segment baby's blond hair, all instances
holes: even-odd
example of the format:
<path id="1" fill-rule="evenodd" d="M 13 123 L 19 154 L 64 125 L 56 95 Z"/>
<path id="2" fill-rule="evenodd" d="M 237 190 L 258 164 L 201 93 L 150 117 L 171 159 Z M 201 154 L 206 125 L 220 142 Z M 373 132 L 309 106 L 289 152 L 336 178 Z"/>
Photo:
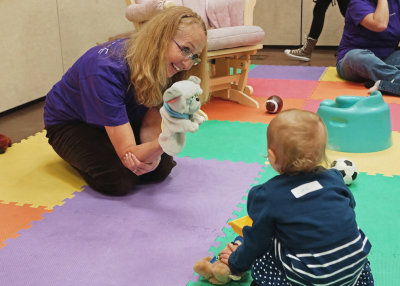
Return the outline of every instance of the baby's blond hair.
<path id="1" fill-rule="evenodd" d="M 278 114 L 270 123 L 267 130 L 267 140 L 268 146 L 275 154 L 280 173 L 293 174 L 312 171 L 316 169 L 320 164 L 326 162 L 326 156 L 325 151 L 327 139 L 327 132 L 324 123 L 318 114 L 308 111 L 296 109 L 289 109 Z"/>

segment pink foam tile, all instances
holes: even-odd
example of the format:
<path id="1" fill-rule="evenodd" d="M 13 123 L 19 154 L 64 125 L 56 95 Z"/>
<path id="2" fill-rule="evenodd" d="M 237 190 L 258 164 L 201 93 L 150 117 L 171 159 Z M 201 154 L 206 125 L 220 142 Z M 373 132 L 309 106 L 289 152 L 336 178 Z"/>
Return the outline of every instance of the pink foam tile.
<path id="1" fill-rule="evenodd" d="M 308 99 L 304 104 L 303 109 L 306 110 L 316 113 L 320 105 L 320 103 L 324 100 L 320 100 Z"/>
<path id="2" fill-rule="evenodd" d="M 400 131 L 400 106 L 399 104 L 391 103 L 389 105 L 391 116 L 392 131 Z"/>
<path id="3" fill-rule="evenodd" d="M 264 97 L 268 97 L 272 95 L 277 95 L 283 98 L 307 98 L 311 95 L 315 88 L 318 81 L 306 80 L 297 80 L 275 79 L 249 78 L 247 84 L 253 87 L 254 92 L 253 96 L 257 97 L 260 96 Z"/>

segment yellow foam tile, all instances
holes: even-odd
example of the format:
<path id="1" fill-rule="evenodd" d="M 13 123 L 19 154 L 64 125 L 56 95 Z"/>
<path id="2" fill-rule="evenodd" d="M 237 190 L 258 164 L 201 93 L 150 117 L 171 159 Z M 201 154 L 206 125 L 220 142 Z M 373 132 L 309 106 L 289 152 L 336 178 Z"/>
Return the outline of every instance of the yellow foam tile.
<path id="1" fill-rule="evenodd" d="M 85 182 L 73 168 L 59 157 L 48 143 L 44 130 L 35 135 L 23 140 L 19 143 L 13 144 L 4 154 L 0 155 L 0 201 L 7 203 L 15 202 L 18 205 L 30 204 L 33 207 L 43 206 L 47 209 L 52 209 L 54 206 L 63 204 L 66 198 L 72 198 L 74 192 L 80 191 Z"/>
<path id="2" fill-rule="evenodd" d="M 364 172 L 371 175 L 380 174 L 385 176 L 389 176 L 400 175 L 399 161 L 400 157 L 400 133 L 393 131 L 392 134 L 393 143 L 391 147 L 385 150 L 377 152 L 363 153 L 348 153 L 335 151 L 331 150 L 327 150 L 327 155 L 329 160 L 332 161 L 338 158 L 344 158 L 349 159 L 355 163 L 357 167 L 359 172 Z"/>
<path id="3" fill-rule="evenodd" d="M 336 67 L 327 67 L 325 71 L 322 76 L 321 75 L 320 81 L 343 81 L 341 82 L 345 81 L 344 79 L 340 78 L 338 74 L 337 75 Z"/>

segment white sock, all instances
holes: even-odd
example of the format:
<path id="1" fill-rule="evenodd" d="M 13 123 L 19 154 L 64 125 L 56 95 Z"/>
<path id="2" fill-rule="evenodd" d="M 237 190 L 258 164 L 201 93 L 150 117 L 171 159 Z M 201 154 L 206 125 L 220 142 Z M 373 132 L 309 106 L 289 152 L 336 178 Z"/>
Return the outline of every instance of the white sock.
<path id="1" fill-rule="evenodd" d="M 368 94 L 370 94 L 375 91 L 378 91 L 379 89 L 379 85 L 381 81 L 382 80 L 377 80 L 379 81 L 376 81 L 374 85 L 368 90 Z"/>

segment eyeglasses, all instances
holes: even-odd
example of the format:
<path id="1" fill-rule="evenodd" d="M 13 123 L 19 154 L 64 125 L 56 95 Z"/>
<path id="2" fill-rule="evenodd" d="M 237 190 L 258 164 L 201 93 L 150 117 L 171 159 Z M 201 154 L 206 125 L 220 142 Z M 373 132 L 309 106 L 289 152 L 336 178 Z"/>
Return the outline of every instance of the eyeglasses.
<path id="1" fill-rule="evenodd" d="M 181 51 L 181 55 L 187 58 L 192 60 L 194 66 L 198 65 L 201 61 L 200 55 L 196 54 L 193 54 L 188 47 L 183 47 L 181 46 L 173 39 L 174 42 L 180 50 Z"/>

